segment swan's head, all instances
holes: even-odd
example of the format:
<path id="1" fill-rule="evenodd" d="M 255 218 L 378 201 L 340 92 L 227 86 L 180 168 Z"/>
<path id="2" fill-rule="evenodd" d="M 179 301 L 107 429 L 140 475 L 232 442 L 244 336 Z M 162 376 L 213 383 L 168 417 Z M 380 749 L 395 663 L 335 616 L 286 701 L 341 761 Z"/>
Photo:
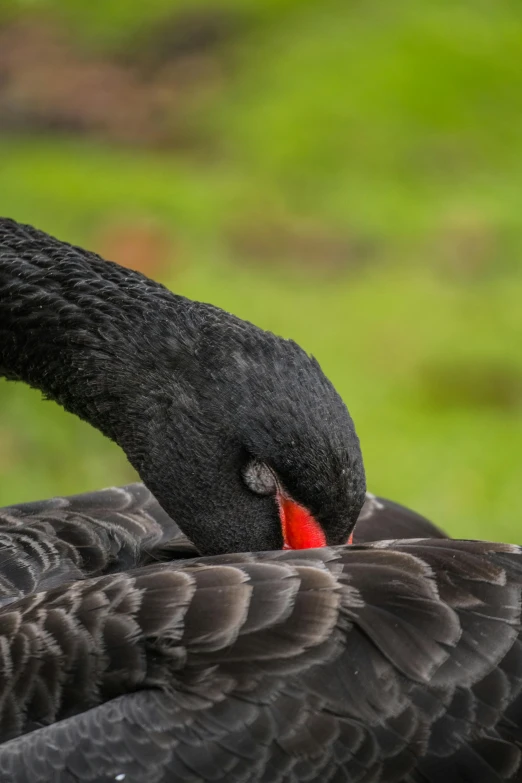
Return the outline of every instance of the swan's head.
<path id="1" fill-rule="evenodd" d="M 161 367 L 171 367 L 147 385 L 155 387 L 146 412 L 146 426 L 134 460 L 133 447 L 125 449 L 145 483 L 202 553 L 213 554 L 236 551 L 300 548 L 346 543 L 365 498 L 365 478 L 358 438 L 345 405 L 314 359 L 293 342 L 284 340 L 233 317 L 209 308 L 211 314 L 188 350 L 174 337 L 163 345 Z"/>

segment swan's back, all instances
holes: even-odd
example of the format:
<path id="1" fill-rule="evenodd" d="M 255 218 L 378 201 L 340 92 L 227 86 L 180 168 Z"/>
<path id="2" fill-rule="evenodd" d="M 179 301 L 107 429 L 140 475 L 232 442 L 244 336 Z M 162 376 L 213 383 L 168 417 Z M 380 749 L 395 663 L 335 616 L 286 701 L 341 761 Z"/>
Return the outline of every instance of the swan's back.
<path id="1" fill-rule="evenodd" d="M 110 781 L 172 783 L 178 781 L 251 782 L 343 781 L 433 783 L 471 780 L 481 783 L 521 780 L 522 716 L 522 649 L 519 636 L 522 577 L 522 554 L 517 546 L 443 540 L 391 541 L 375 545 L 181 559 L 160 563 L 171 553 L 189 553 L 178 529 L 140 484 L 124 488 L 4 509 L 2 534 L 12 554 L 1 563 L 5 602 L 0 611 L 0 664 L 4 675 L 0 689 L 0 781 L 15 783 Z"/>

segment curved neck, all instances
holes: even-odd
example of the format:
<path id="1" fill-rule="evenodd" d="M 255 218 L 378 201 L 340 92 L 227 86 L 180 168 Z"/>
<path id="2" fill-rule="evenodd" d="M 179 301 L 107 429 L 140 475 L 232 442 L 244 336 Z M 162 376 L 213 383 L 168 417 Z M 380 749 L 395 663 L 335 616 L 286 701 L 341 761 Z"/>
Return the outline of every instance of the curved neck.
<path id="1" fill-rule="evenodd" d="M 96 427 L 127 450 L 125 441 L 129 436 L 129 415 L 145 411 L 150 405 L 150 390 L 161 390 L 161 373 L 175 374 L 176 358 L 190 356 L 207 308 L 175 295 L 139 274 L 106 261 L 95 255 L 56 240 L 37 230 L 3 218 L 0 222 L 0 374 L 9 379 L 25 381 Z M 161 367 L 162 358 L 169 366 Z"/>

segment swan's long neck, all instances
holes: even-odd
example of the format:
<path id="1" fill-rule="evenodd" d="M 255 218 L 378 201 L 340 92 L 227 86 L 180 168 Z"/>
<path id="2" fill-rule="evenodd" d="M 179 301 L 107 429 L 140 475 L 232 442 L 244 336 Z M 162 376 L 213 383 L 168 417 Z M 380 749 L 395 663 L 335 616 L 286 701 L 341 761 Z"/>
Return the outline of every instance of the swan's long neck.
<path id="1" fill-rule="evenodd" d="M 197 320 L 202 314 L 193 304 L 136 273 L 105 261 L 97 256 L 53 239 L 31 227 L 3 219 L 0 223 L 0 375 L 26 382 L 92 424 L 125 448 L 130 416 L 139 422 L 153 402 L 141 397 L 151 389 L 161 394 L 161 375 L 176 376 L 176 356 L 189 356 L 198 330 Z M 162 361 L 169 362 L 169 366 L 158 366 Z"/>

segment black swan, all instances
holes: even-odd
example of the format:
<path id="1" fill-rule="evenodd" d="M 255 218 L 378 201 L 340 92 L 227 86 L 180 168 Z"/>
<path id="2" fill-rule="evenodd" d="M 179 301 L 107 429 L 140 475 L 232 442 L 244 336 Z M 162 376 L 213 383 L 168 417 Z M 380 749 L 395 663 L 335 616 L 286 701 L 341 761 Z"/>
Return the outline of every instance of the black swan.
<path id="1" fill-rule="evenodd" d="M 188 302 L 146 279 L 10 220 L 0 221 L 0 371 L 4 376 L 29 382 L 118 441 L 147 484 L 2 509 L 0 515 L 0 781 L 12 783 L 76 782 L 173 783 L 184 781 L 362 783 L 490 783 L 522 780 L 522 661 L 521 628 L 522 552 L 516 545 L 451 540 L 393 504 L 367 496 L 358 441 L 347 410 L 316 364 L 299 348 L 209 306 Z M 359 514 L 361 526 L 380 515 L 373 534 L 402 530 L 432 537 L 343 546 Z"/>

